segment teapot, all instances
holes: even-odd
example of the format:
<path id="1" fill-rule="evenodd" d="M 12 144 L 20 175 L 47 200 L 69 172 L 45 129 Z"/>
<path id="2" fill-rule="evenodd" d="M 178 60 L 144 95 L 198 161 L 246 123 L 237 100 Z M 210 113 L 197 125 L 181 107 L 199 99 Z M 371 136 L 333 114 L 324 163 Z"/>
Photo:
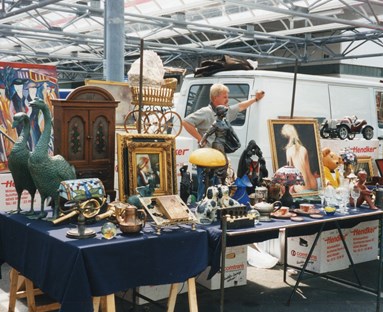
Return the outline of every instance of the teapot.
<path id="1" fill-rule="evenodd" d="M 140 232 L 145 225 L 147 217 L 147 215 L 144 209 L 137 209 L 134 205 L 127 204 L 124 208 L 120 208 L 116 214 L 116 219 L 119 225 L 120 230 L 124 233 L 136 233 Z"/>
<path id="2" fill-rule="evenodd" d="M 276 201 L 272 203 L 268 203 L 263 201 L 258 203 L 255 203 L 254 207 L 260 214 L 259 221 L 271 221 L 270 214 L 278 210 L 282 207 L 282 203 L 280 201 Z"/>

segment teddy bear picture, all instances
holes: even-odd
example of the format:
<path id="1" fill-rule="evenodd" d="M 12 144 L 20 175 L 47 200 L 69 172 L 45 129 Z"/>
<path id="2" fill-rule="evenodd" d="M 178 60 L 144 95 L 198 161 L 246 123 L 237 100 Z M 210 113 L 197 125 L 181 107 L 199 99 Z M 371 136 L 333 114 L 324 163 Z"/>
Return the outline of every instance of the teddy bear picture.
<path id="1" fill-rule="evenodd" d="M 328 147 L 326 147 L 322 149 L 322 155 L 325 183 L 326 186 L 329 185 L 333 186 L 335 188 L 339 187 L 341 183 L 339 168 L 343 163 L 341 156 L 333 151 Z"/>

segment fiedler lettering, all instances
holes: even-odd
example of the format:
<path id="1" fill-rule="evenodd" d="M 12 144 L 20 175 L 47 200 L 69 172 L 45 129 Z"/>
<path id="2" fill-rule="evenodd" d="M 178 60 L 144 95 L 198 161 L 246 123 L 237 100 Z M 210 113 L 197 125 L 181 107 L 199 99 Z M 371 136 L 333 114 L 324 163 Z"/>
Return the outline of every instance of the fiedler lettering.
<path id="1" fill-rule="evenodd" d="M 376 147 L 372 147 L 368 146 L 364 147 L 360 147 L 354 146 L 355 147 L 351 147 L 351 150 L 355 153 L 372 153 L 378 148 Z"/>
<path id="2" fill-rule="evenodd" d="M 376 228 L 374 227 L 367 227 L 364 229 L 354 229 L 352 232 L 353 236 L 368 234 L 374 233 L 374 232 Z"/>

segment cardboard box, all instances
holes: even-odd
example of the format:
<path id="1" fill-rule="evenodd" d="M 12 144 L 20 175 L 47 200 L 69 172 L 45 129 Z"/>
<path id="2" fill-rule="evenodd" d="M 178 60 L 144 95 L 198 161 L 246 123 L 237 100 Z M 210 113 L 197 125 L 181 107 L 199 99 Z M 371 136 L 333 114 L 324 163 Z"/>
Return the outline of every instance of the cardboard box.
<path id="1" fill-rule="evenodd" d="M 306 269 L 318 273 L 322 273 L 346 269 L 350 263 L 340 236 L 337 230 L 323 231 L 313 252 Z M 315 238 L 316 234 L 304 236 L 292 237 L 288 237 L 287 264 L 302 267 L 307 257 Z M 345 238 L 346 242 L 350 233 L 350 229 L 343 229 L 342 232 Z"/>
<path id="2" fill-rule="evenodd" d="M 137 287 L 136 290 L 139 294 L 144 296 L 151 300 L 156 301 L 164 299 L 169 297 L 170 289 L 170 283 L 165 285 L 161 285 L 145 286 Z M 133 289 L 129 289 L 126 291 L 121 291 L 116 293 L 116 296 L 120 298 L 128 301 L 133 303 Z M 178 294 L 184 293 L 188 291 L 188 286 L 186 281 L 179 286 Z M 148 301 L 137 295 L 136 300 L 136 304 L 141 305 L 148 303 Z"/>
<path id="3" fill-rule="evenodd" d="M 16 210 L 17 206 L 18 196 L 16 191 L 12 175 L 9 171 L 8 173 L 0 173 L 0 211 L 7 211 Z M 27 191 L 23 191 L 21 198 L 21 209 L 24 211 L 29 211 L 31 206 L 31 196 Z M 40 194 L 36 191 L 34 202 L 34 211 L 40 211 L 41 199 Z"/>
<path id="4" fill-rule="evenodd" d="M 230 247 L 226 248 L 225 269 L 225 279 L 224 286 L 225 288 L 246 285 L 247 283 L 247 245 L 241 246 Z M 220 285 L 221 273 L 216 273 L 211 279 L 207 279 L 208 275 L 210 271 L 210 266 L 197 277 L 197 283 L 211 290 L 220 289 Z"/>
<path id="5" fill-rule="evenodd" d="M 350 234 L 348 237 L 347 245 L 349 249 L 350 253 L 355 264 L 375 260 L 378 258 L 379 251 L 378 247 L 379 237 L 379 220 L 373 220 L 371 221 L 362 222 L 350 229 Z"/>

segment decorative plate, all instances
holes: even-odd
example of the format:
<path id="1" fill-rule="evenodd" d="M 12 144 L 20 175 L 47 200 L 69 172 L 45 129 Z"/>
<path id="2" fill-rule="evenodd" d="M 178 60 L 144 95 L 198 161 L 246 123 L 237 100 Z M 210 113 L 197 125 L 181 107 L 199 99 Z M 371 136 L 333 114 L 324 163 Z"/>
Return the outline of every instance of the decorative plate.
<path id="1" fill-rule="evenodd" d="M 296 217 L 297 215 L 296 213 L 288 212 L 284 214 L 282 214 L 278 211 L 271 213 L 271 217 L 283 219 L 288 219 L 292 217 Z"/>
<path id="2" fill-rule="evenodd" d="M 300 222 L 304 221 L 304 218 L 299 216 L 294 216 L 296 217 L 291 217 L 291 221 Z"/>
<path id="3" fill-rule="evenodd" d="M 309 217 L 315 219 L 320 219 L 324 217 L 322 214 L 310 214 Z"/>
<path id="4" fill-rule="evenodd" d="M 321 211 L 317 209 L 313 209 L 308 211 L 307 212 L 300 209 L 294 209 L 293 211 L 298 214 L 301 215 L 310 216 L 308 215 L 315 214 L 319 214 L 320 212 Z"/>

